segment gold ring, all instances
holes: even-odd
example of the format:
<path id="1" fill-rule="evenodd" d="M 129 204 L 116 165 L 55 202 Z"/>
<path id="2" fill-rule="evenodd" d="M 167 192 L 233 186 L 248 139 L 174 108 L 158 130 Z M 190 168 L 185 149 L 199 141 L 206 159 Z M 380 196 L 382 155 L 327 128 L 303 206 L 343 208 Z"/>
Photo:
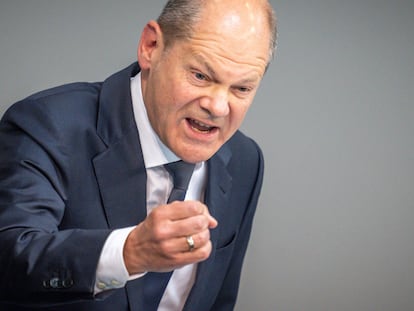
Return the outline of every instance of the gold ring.
<path id="1" fill-rule="evenodd" d="M 191 236 L 187 236 L 186 239 L 187 243 L 189 247 L 189 251 L 192 251 L 195 247 L 194 241 L 192 236 L 190 235 Z"/>

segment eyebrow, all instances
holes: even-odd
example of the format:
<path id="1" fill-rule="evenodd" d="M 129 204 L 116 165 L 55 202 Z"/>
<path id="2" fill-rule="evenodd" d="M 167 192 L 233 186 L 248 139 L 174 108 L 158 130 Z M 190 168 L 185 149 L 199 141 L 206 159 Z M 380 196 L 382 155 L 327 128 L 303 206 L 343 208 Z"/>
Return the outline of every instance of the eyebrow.
<path id="1" fill-rule="evenodd" d="M 196 60 L 200 63 L 205 67 L 209 74 L 210 75 L 215 77 L 217 75 L 215 71 L 214 70 L 201 55 L 197 54 L 195 54 L 195 56 Z"/>
<path id="2" fill-rule="evenodd" d="M 202 65 L 204 66 L 210 76 L 214 77 L 216 80 L 217 76 L 217 75 L 215 71 L 204 58 L 202 55 L 196 54 L 194 56 L 197 61 Z M 256 83 L 261 80 L 260 79 L 254 78 L 247 78 L 238 82 L 238 84 L 251 83 Z"/>

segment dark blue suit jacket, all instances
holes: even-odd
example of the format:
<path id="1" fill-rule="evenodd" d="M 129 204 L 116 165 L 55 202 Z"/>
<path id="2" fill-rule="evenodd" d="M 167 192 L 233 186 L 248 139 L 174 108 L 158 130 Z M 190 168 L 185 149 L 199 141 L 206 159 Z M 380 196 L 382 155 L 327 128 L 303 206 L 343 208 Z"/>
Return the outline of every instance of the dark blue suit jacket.
<path id="1" fill-rule="evenodd" d="M 92 297 L 96 268 L 102 247 L 109 233 L 114 229 L 139 224 L 146 216 L 146 175 L 137 128 L 133 115 L 130 91 L 130 78 L 140 71 L 136 63 L 100 83 L 74 83 L 38 93 L 14 105 L 4 114 L 0 126 L 0 310 L 49 310 L 106 311 L 141 310 L 143 281 L 139 279 L 129 282 L 125 288 L 109 291 L 96 298 Z M 251 140 L 238 131 L 208 162 L 208 183 L 206 191 L 206 202 L 212 215 L 218 220 L 219 226 L 211 232 L 213 250 L 209 259 L 199 264 L 196 280 L 185 306 L 184 310 L 232 310 L 236 299 L 241 270 L 263 177 L 263 160 L 260 148 Z"/>

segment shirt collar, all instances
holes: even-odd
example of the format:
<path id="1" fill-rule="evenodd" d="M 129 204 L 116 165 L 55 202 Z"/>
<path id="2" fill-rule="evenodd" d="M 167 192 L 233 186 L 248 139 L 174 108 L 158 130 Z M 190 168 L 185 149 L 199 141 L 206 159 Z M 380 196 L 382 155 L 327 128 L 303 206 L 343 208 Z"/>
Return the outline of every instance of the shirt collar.
<path id="1" fill-rule="evenodd" d="M 153 129 L 148 118 L 146 108 L 144 104 L 141 87 L 141 73 L 138 73 L 135 77 L 131 78 L 131 93 L 134 115 L 135 120 L 138 130 L 146 169 L 163 165 L 172 162 L 180 160 L 168 147 L 163 144 Z"/>

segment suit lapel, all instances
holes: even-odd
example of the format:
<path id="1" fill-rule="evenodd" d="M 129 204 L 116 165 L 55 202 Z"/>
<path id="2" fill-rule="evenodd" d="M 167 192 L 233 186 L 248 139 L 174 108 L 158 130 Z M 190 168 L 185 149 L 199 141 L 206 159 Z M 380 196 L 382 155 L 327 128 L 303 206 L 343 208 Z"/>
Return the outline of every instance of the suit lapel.
<path id="1" fill-rule="evenodd" d="M 218 154 L 208 161 L 208 183 L 207 185 L 205 202 L 209 209 L 210 214 L 220 223 L 225 222 L 224 216 L 226 209 L 232 184 L 232 178 L 227 169 L 227 164 L 230 157 L 230 152 L 227 147 L 220 150 Z M 211 230 L 211 239 L 213 243 L 214 247 L 218 237 L 219 230 Z"/>
<path id="2" fill-rule="evenodd" d="M 133 115 L 130 84 L 130 78 L 138 73 L 139 67 L 135 64 L 111 76 L 103 83 L 100 96 L 97 126 L 98 133 L 108 148 L 93 159 L 93 163 L 100 190 L 104 208 L 108 223 L 112 229 L 135 225 L 142 221 L 146 216 L 146 173 L 137 129 Z"/>
<path id="3" fill-rule="evenodd" d="M 126 135 L 123 140 L 107 149 L 107 150 L 94 158 L 93 162 L 100 190 L 104 208 L 108 223 L 110 228 L 115 229 L 135 225 L 144 220 L 146 216 L 146 173 L 139 145 L 138 135 L 132 132 Z"/>
<path id="4" fill-rule="evenodd" d="M 231 156 L 231 152 L 225 144 L 215 156 L 208 161 L 208 179 L 205 202 L 209 209 L 210 214 L 218 221 L 219 225 L 216 229 L 211 230 L 211 239 L 213 246 L 212 253 L 208 259 L 198 264 L 196 280 L 187 300 L 183 310 L 190 310 L 192 305 L 193 307 L 199 304 L 197 301 L 203 297 L 203 293 L 207 290 L 208 282 L 206 280 L 210 277 L 211 267 L 214 263 L 215 254 L 218 238 L 220 234 L 220 226 L 225 226 L 226 220 L 225 216 L 232 185 L 232 178 L 227 169 L 227 164 Z"/>

